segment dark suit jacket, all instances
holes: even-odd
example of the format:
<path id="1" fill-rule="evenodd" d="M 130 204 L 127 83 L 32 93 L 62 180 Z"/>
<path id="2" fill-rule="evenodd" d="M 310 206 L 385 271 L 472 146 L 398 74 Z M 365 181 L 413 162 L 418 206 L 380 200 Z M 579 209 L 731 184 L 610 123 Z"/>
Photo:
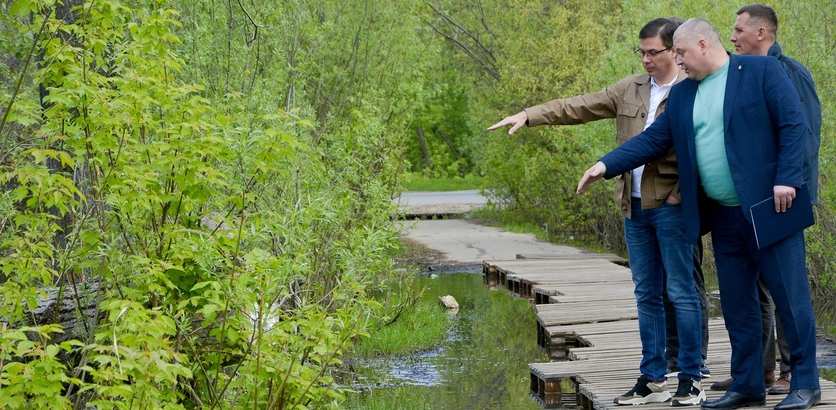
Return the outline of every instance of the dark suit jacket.
<path id="1" fill-rule="evenodd" d="M 781 63 L 800 96 L 801 102 L 801 107 L 810 128 L 810 134 L 805 139 L 806 159 L 805 157 L 806 179 L 812 202 L 816 204 L 818 193 L 818 172 L 819 164 L 818 157 L 821 140 L 821 104 L 816 92 L 815 84 L 811 74 L 804 65 L 793 59 L 783 55 L 780 45 L 775 41 L 768 51 L 768 56 L 777 58 Z"/>
<path id="2" fill-rule="evenodd" d="M 724 102 L 725 148 L 736 192 L 744 210 L 753 204 L 771 196 L 774 184 L 798 187 L 804 185 L 804 141 L 807 125 L 801 110 L 799 96 L 779 62 L 775 58 L 731 55 Z M 669 94 L 667 110 L 648 129 L 600 159 L 607 167 L 605 178 L 611 178 L 663 155 L 673 146 L 677 155 L 686 232 L 692 240 L 697 240 L 702 232 L 700 215 L 707 207 L 697 168 L 694 138 L 693 109 L 699 82 L 687 79 L 674 86 Z M 811 207 L 809 203 L 793 203 L 793 206 Z M 750 213 L 742 212 L 748 220 Z"/>

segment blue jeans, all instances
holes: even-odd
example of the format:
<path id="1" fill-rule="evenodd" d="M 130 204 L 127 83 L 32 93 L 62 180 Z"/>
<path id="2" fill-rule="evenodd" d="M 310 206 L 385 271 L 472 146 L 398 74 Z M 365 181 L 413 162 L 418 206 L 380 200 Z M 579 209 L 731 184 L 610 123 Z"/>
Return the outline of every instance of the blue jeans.
<path id="1" fill-rule="evenodd" d="M 665 378 L 667 366 L 665 357 L 666 335 L 666 323 L 662 293 L 666 293 L 674 308 L 678 337 L 680 345 L 677 360 L 680 371 L 679 378 L 700 379 L 702 336 L 702 310 L 695 281 L 693 277 L 695 244 L 686 237 L 681 206 L 665 204 L 658 208 L 642 210 L 639 199 L 632 201 L 632 217 L 625 220 L 625 235 L 637 302 L 640 336 L 642 343 L 641 373 L 653 381 L 659 381 Z"/>

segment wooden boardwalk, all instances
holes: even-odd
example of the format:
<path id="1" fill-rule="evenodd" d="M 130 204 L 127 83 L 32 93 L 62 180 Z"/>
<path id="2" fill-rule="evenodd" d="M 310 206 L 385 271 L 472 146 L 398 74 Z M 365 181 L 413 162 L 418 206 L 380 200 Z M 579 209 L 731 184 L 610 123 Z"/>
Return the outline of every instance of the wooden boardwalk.
<path id="1" fill-rule="evenodd" d="M 578 255 L 558 258 L 538 257 L 522 257 L 518 260 L 483 263 L 484 282 L 489 286 L 507 289 L 518 296 L 532 300 L 537 318 L 537 343 L 548 352 L 553 362 L 530 364 L 531 379 L 530 390 L 531 396 L 546 408 L 577 407 L 585 409 L 607 409 L 621 407 L 613 404 L 613 399 L 631 388 L 640 374 L 638 369 L 641 357 L 641 345 L 638 332 L 637 313 L 630 272 L 622 259 L 611 255 Z M 713 377 L 702 382 L 709 399 L 719 397 L 724 393 L 707 390 L 710 382 L 730 377 L 730 344 L 722 319 L 710 319 L 709 324 L 709 340 L 707 364 Z M 836 384 L 821 379 L 822 401 L 816 409 L 836 410 Z M 640 410 L 653 410 L 671 407 L 668 402 L 658 405 L 642 405 Z M 767 396 L 767 409 L 775 406 L 784 396 Z M 677 378 L 668 379 L 668 389 L 673 393 L 677 386 Z"/>

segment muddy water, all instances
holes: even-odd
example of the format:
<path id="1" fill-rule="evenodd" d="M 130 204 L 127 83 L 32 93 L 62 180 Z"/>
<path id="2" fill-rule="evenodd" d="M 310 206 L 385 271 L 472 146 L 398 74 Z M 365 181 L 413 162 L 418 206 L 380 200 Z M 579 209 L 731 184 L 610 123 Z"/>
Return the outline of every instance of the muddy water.
<path id="1" fill-rule="evenodd" d="M 480 276 L 471 274 L 440 275 L 435 281 L 442 281 L 445 289 L 458 300 L 460 307 L 458 314 L 450 317 L 452 325 L 445 341 L 437 348 L 404 357 L 375 359 L 352 363 L 356 374 L 351 385 L 359 392 L 350 397 L 346 407 L 356 409 L 539 409 L 538 405 L 528 397 L 529 381 L 528 363 L 547 360 L 536 344 L 535 316 L 528 302 L 510 296 L 506 291 L 490 291 L 483 285 Z"/>

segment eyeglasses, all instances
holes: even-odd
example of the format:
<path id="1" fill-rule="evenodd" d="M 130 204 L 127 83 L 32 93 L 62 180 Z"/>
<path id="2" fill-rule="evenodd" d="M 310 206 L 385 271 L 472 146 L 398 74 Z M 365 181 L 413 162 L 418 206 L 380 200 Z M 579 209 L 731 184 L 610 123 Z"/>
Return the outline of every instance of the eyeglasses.
<path id="1" fill-rule="evenodd" d="M 668 47 L 660 50 L 650 49 L 652 50 L 643 50 L 640 48 L 636 48 L 635 47 L 634 52 L 642 57 L 646 55 L 651 56 L 649 57 L 654 57 L 661 53 L 665 51 L 670 50 L 670 47 Z"/>

